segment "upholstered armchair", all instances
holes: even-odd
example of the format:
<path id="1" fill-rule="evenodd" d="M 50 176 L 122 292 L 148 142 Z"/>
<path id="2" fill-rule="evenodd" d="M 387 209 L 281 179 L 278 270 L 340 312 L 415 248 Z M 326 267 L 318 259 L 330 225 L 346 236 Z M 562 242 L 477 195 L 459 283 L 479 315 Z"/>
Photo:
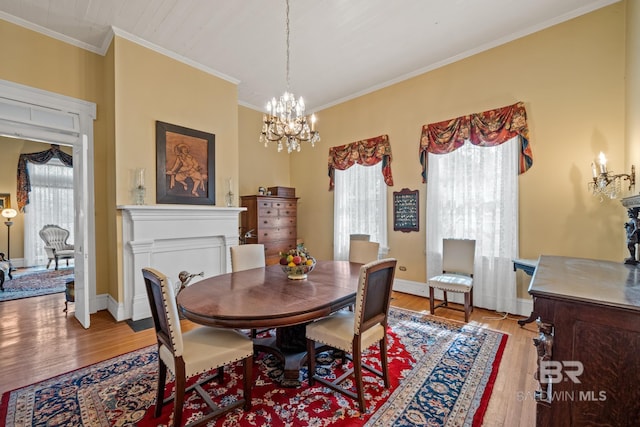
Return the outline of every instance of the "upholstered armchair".
<path id="1" fill-rule="evenodd" d="M 62 228 L 56 225 L 48 224 L 50 225 L 45 225 L 39 233 L 40 236 L 45 243 L 45 247 L 44 248 L 48 257 L 48 262 L 46 268 L 48 269 L 52 261 L 55 261 L 55 270 L 58 270 L 59 259 L 67 259 L 67 267 L 69 264 L 69 259 L 74 259 L 74 245 L 68 244 L 67 240 L 70 234 L 68 230 Z"/>

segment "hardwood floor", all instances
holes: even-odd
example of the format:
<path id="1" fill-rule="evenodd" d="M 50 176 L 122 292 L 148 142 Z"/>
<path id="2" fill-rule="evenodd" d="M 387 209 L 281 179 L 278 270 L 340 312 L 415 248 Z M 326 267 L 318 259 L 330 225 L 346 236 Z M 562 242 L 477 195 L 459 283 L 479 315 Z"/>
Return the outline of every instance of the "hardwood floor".
<path id="1" fill-rule="evenodd" d="M 155 343 L 155 337 L 152 329 L 134 332 L 126 322 L 116 322 L 107 311 L 101 311 L 91 316 L 91 329 L 84 330 L 71 314 L 65 317 L 63 293 L 0 303 L 0 394 L 30 384 Z M 536 353 L 531 340 L 536 334 L 534 324 L 529 324 L 521 328 L 514 317 L 502 318 L 501 314 L 481 309 L 474 309 L 469 323 L 508 333 L 509 337 L 484 422 L 484 426 L 535 426 L 535 404 L 531 396 L 536 387 L 533 373 L 536 366 Z M 394 292 L 392 306 L 428 313 L 429 306 L 428 299 L 406 294 Z M 463 320 L 463 313 L 446 309 L 437 309 L 438 316 L 459 321 Z M 193 326 L 187 320 L 182 324 L 185 331 Z"/>

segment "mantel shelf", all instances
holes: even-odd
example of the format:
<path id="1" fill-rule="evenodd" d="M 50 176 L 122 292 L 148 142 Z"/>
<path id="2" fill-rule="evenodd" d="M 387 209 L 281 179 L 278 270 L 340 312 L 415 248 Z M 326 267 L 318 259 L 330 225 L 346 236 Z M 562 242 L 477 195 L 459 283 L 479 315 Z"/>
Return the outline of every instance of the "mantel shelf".
<path id="1" fill-rule="evenodd" d="M 621 199 L 621 201 L 622 205 L 626 208 L 640 207 L 640 194 L 632 196 Z"/>

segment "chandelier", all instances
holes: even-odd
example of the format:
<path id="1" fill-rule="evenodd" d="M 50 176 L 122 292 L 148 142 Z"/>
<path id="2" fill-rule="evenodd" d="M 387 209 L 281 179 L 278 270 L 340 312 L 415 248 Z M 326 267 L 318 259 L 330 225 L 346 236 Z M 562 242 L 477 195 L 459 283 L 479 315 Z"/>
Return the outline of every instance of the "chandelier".
<path id="1" fill-rule="evenodd" d="M 289 0 L 286 0 L 286 83 L 287 89 L 277 102 L 275 97 L 266 104 L 267 113 L 263 115 L 263 124 L 259 141 L 268 147 L 269 142 L 277 142 L 278 152 L 282 151 L 286 145 L 287 152 L 300 151 L 303 142 L 309 142 L 313 148 L 316 142 L 320 142 L 320 135 L 315 129 L 316 116 L 312 114 L 309 121 L 305 115 L 305 105 L 302 96 L 296 100 L 295 95 L 289 91 L 290 86 L 289 67 L 290 60 L 289 33 Z"/>
<path id="2" fill-rule="evenodd" d="M 622 191 L 622 180 L 629 180 L 629 192 L 635 185 L 635 166 L 631 165 L 631 174 L 614 174 L 610 171 L 608 171 L 606 166 L 607 160 L 604 153 L 600 152 L 599 157 L 598 168 L 594 162 L 591 163 L 593 176 L 592 181 L 588 183 L 589 188 L 594 196 L 599 196 L 601 201 L 606 197 L 615 200 Z"/>

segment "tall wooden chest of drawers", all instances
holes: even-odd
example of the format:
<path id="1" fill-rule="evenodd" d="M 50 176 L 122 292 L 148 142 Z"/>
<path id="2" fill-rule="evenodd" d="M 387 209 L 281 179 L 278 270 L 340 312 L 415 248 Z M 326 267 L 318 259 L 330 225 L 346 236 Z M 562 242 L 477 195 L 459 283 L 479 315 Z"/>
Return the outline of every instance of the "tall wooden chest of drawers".
<path id="1" fill-rule="evenodd" d="M 280 253 L 296 247 L 297 231 L 297 198 L 291 197 L 250 195 L 252 196 L 241 196 L 241 206 L 248 208 L 241 215 L 241 225 L 243 233 L 253 230 L 250 237 L 246 239 L 246 243 L 257 243 L 264 244 L 267 265 L 278 263 Z"/>
<path id="2" fill-rule="evenodd" d="M 537 377 L 540 386 L 534 396 L 537 401 L 536 426 L 637 426 L 640 421 L 640 266 L 597 260 L 552 256 L 541 256 L 528 291 L 534 298 L 534 315 L 538 317 L 539 334 L 534 340 L 538 356 Z"/>

